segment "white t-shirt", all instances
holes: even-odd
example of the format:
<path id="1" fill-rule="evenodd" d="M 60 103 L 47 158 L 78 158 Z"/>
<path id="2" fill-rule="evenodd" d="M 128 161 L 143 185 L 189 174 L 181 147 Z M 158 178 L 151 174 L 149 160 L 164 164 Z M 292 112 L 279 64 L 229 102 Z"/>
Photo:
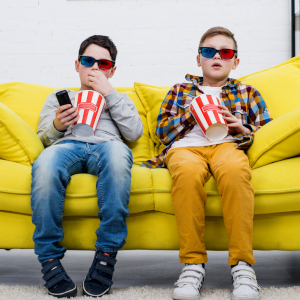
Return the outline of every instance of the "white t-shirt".
<path id="1" fill-rule="evenodd" d="M 195 124 L 191 131 L 188 133 L 183 137 L 177 141 L 176 141 L 172 144 L 171 149 L 181 147 L 195 147 L 206 146 L 224 143 L 227 142 L 235 142 L 234 138 L 230 135 L 221 140 L 219 140 L 211 141 L 206 138 L 201 128 L 198 124 Z M 200 86 L 200 89 L 205 93 L 203 94 L 207 94 L 218 97 L 220 100 L 220 96 L 222 89 L 222 87 L 221 87 Z"/>

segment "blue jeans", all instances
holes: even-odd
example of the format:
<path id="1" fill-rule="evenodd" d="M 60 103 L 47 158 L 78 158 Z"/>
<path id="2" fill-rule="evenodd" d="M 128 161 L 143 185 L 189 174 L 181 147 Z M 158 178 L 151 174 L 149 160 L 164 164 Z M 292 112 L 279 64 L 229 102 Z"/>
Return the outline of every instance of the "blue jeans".
<path id="1" fill-rule="evenodd" d="M 92 144 L 75 141 L 63 141 L 58 144 L 49 147 L 44 150 L 33 164 L 32 169 L 31 199 L 32 219 L 33 223 L 36 227 L 33 236 L 33 240 L 35 244 L 35 252 L 38 256 L 38 260 L 42 263 L 51 258 L 63 258 L 66 248 L 57 244 L 64 238 L 62 224 L 66 189 L 72 175 L 80 173 L 86 173 L 96 175 L 98 178 L 96 185 L 99 211 L 98 215 L 101 222 L 99 227 L 96 232 L 97 240 L 95 245 L 97 249 L 106 252 L 115 252 L 124 246 L 127 233 L 126 217 L 129 215 L 128 204 L 130 196 L 131 179 L 132 155 L 131 151 L 124 143 L 116 141 L 106 142 L 102 144 Z"/>

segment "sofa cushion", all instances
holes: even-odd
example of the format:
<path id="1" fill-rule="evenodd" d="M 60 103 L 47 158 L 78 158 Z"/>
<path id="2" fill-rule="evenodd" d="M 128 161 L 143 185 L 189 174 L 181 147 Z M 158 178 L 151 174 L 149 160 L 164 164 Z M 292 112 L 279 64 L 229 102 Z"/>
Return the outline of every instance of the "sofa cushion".
<path id="1" fill-rule="evenodd" d="M 135 82 L 134 85 L 136 92 L 140 99 L 146 111 L 147 115 L 147 121 L 149 129 L 150 136 L 152 140 L 156 145 L 161 143 L 159 139 L 155 134 L 157 123 L 157 117 L 159 113 L 162 102 L 170 89 L 170 87 L 158 87 Z M 150 157 L 146 158 L 149 159 Z"/>
<path id="2" fill-rule="evenodd" d="M 300 157 L 288 159 L 253 170 L 251 182 L 255 191 L 255 215 L 287 212 L 300 211 L 300 200 L 299 202 L 300 192 L 299 182 L 300 174 Z M 153 180 L 153 187 L 155 207 L 156 211 L 164 212 L 170 214 L 174 214 L 171 196 L 171 179 L 167 169 L 151 169 Z M 204 187 L 207 194 L 206 217 L 218 216 L 222 216 L 221 196 L 219 194 L 216 182 L 212 175 Z"/>
<path id="3" fill-rule="evenodd" d="M 299 141 L 300 131 L 300 112 L 299 108 L 300 82 L 300 55 L 271 68 L 239 78 L 243 82 L 252 85 L 260 92 L 266 103 L 272 115 L 275 120 L 265 126 L 255 133 L 254 143 L 247 152 L 252 168 L 256 168 L 269 163 L 296 156 L 300 154 L 300 145 Z M 281 118 L 275 119 L 281 116 Z"/>
<path id="4" fill-rule="evenodd" d="M 30 206 L 31 174 L 31 166 L 27 166 L 5 160 L 0 159 L 0 170 L 5 170 L 5 172 L 0 172 L 0 211 L 5 211 L 31 215 L 32 213 Z M 78 174 L 72 176 L 66 191 L 64 216 L 80 216 L 97 217 L 98 209 L 97 202 L 96 185 L 97 177 L 89 174 Z M 130 215 L 131 214 L 155 210 L 153 201 L 152 176 L 150 169 L 141 167 L 134 165 L 132 171 L 131 196 L 129 206 Z"/>
<path id="5" fill-rule="evenodd" d="M 299 199 L 300 195 L 299 181 L 300 175 L 300 156 L 275 163 L 253 170 L 251 182 L 255 191 L 255 215 L 280 213 L 287 212 L 300 212 L 300 203 Z M 131 215 L 152 211 L 160 212 L 172 215 L 174 214 L 171 195 L 171 179 L 168 169 L 151 169 L 134 166 L 132 170 L 131 196 L 129 206 L 129 211 Z M 6 172 L 0 172 L 0 203 L 1 211 L 13 212 L 23 214 L 31 215 L 30 200 L 31 167 L 0 159 L 0 169 Z M 67 188 L 64 216 L 73 217 L 79 216 L 84 217 L 97 217 L 98 210 L 96 192 L 96 176 L 85 174 L 73 175 L 70 183 Z M 206 208 L 206 217 L 222 216 L 221 197 L 218 192 L 217 185 L 215 180 L 212 176 L 204 186 L 208 196 Z"/>
<path id="6" fill-rule="evenodd" d="M 266 102 L 266 103 L 274 119 L 286 113 L 299 107 L 300 83 L 300 55 L 271 68 L 239 78 L 243 82 L 254 86 L 259 91 Z"/>
<path id="7" fill-rule="evenodd" d="M 143 123 L 143 134 L 141 138 L 137 141 L 133 142 L 125 142 L 132 151 L 134 164 L 139 165 L 149 158 L 154 156 L 154 144 L 149 137 L 149 132 L 148 125 L 146 117 L 146 111 L 140 99 L 137 95 L 134 88 L 116 88 L 116 91 L 126 93 L 134 103 L 136 107 L 141 119 Z"/>
<path id="8" fill-rule="evenodd" d="M 31 165 L 38 156 L 42 151 L 44 147 L 37 135 L 30 126 L 21 119 L 18 115 L 5 105 L 0 102 L 0 134 L 1 138 L 0 147 L 0 158 L 10 161 L 17 162 L 21 164 L 27 165 Z"/>
<path id="9" fill-rule="evenodd" d="M 256 168 L 275 162 L 300 155 L 300 107 L 279 117 L 265 125 L 259 130 L 255 134 L 254 142 L 247 152 L 252 169 Z"/>
<path id="10" fill-rule="evenodd" d="M 32 128 L 34 132 L 37 132 L 38 121 L 40 112 L 44 103 L 44 102 L 49 94 L 57 89 L 40 85 L 19 82 L 0 84 L 0 102 L 4 103 L 7 106 L 19 116 Z"/>

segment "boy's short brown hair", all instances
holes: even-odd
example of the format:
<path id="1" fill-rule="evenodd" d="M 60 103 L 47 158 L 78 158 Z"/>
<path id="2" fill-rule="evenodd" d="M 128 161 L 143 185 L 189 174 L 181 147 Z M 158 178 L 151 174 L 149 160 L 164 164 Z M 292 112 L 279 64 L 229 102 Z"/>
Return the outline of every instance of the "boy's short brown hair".
<path id="1" fill-rule="evenodd" d="M 199 46 L 201 47 L 206 39 L 212 37 L 216 35 L 222 35 L 226 36 L 230 38 L 234 41 L 234 50 L 237 50 L 237 43 L 234 37 L 234 34 L 229 30 L 223 27 L 218 26 L 216 27 L 211 28 L 205 32 L 202 36 L 200 41 L 200 45 Z"/>
<path id="2" fill-rule="evenodd" d="M 81 43 L 79 51 L 79 55 L 83 55 L 87 47 L 92 44 L 95 44 L 108 50 L 113 61 L 115 61 L 117 56 L 117 49 L 115 45 L 112 41 L 108 36 L 96 35 L 95 35 L 88 38 Z"/>

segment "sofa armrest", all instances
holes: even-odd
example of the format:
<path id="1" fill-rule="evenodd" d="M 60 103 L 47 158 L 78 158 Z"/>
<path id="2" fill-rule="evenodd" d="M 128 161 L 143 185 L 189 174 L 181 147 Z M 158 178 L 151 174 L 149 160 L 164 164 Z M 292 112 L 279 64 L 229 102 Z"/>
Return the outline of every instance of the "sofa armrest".
<path id="1" fill-rule="evenodd" d="M 268 123 L 255 133 L 254 142 L 247 152 L 252 169 L 258 168 L 265 165 L 300 155 L 300 107 L 283 115 Z"/>
<path id="2" fill-rule="evenodd" d="M 30 166 L 42 151 L 45 148 L 37 135 L 27 123 L 21 119 L 18 115 L 5 105 L 0 102 L 0 158 L 6 160 L 15 162 Z"/>

